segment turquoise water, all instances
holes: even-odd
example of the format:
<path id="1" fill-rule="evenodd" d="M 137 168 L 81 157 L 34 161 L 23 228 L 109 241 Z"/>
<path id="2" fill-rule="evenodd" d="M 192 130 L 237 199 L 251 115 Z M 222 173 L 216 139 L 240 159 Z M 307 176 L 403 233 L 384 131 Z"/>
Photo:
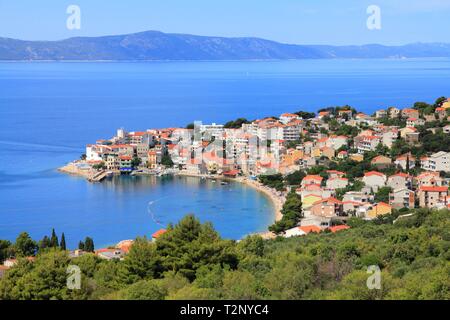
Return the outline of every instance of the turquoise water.
<path id="1" fill-rule="evenodd" d="M 195 120 L 207 122 L 222 122 L 242 116 L 251 119 L 299 110 L 314 111 L 320 107 L 347 104 L 369 113 L 379 108 L 393 105 L 405 107 L 416 101 L 432 101 L 442 95 L 450 96 L 450 59 L 410 59 L 404 60 L 318 60 L 267 62 L 162 62 L 140 63 L 0 63 L 0 239 L 14 239 L 20 231 L 28 231 L 38 240 L 55 227 L 59 233 L 65 232 L 70 246 L 74 246 L 86 236 L 92 236 L 98 247 L 140 235 L 149 235 L 163 224 L 174 222 L 187 213 L 195 213 L 204 221 L 211 221 L 224 237 L 237 239 L 248 233 L 264 230 L 273 220 L 273 208 L 266 197 L 247 187 L 235 184 L 226 187 L 188 178 L 161 181 L 157 178 L 129 178 L 92 185 L 81 179 L 59 174 L 54 169 L 83 154 L 84 145 L 100 138 L 110 138 L 119 126 L 131 130 L 142 130 L 153 127 L 183 126 Z M 148 204 L 156 200 L 149 210 Z"/>

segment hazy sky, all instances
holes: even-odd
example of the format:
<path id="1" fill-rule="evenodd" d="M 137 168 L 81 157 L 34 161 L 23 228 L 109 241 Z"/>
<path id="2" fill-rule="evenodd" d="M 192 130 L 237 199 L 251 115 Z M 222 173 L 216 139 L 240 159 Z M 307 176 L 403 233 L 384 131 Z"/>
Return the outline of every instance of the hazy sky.
<path id="1" fill-rule="evenodd" d="M 450 42 L 450 0 L 69 0 L 0 0 L 0 37 L 8 37 L 29 40 L 53 40 L 76 36 L 94 36 L 129 33 L 148 30 L 157 30 L 165 32 L 223 36 L 255 36 L 288 43 L 307 44 L 360 44 L 367 43 L 400 44 L 415 42 Z M 70 30 L 66 29 L 67 7 L 73 4 L 81 7 L 81 30 Z M 368 30 L 366 23 L 368 16 L 366 10 L 369 5 L 378 5 L 381 9 L 381 30 Z"/>

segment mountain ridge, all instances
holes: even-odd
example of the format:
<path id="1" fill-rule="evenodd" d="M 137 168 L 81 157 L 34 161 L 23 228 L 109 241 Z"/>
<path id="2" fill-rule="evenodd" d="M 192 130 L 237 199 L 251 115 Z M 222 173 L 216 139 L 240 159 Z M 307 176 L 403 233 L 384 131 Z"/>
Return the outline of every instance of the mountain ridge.
<path id="1" fill-rule="evenodd" d="M 255 37 L 219 37 L 172 33 L 166 33 L 151 30 L 136 33 L 117 35 L 110 35 L 95 37 L 74 37 L 61 40 L 47 41 L 31 41 L 0 37 L 0 60 L 39 61 L 48 60 L 61 61 L 70 60 L 91 61 L 100 60 L 121 61 L 125 60 L 134 61 L 155 60 L 159 61 L 174 60 L 276 60 L 362 58 L 409 58 L 450 57 L 450 43 L 413 43 L 404 45 L 390 46 L 378 44 L 334 46 L 330 45 L 310 45 L 288 44 Z"/>

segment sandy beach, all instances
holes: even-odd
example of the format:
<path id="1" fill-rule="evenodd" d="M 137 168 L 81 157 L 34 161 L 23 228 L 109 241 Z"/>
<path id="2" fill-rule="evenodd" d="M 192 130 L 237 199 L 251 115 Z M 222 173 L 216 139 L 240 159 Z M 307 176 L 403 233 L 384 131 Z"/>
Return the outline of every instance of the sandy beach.
<path id="1" fill-rule="evenodd" d="M 285 201 L 285 197 L 278 194 L 276 190 L 267 187 L 263 185 L 259 182 L 245 177 L 240 177 L 235 180 L 238 181 L 254 188 L 268 196 L 274 205 L 275 209 L 275 220 L 276 222 L 282 219 L 283 216 L 281 210 L 282 212 L 283 205 Z M 264 232 L 256 233 L 265 239 L 272 239 L 276 238 L 276 234 L 269 231 Z"/>
<path id="2" fill-rule="evenodd" d="M 282 219 L 282 215 L 281 211 L 285 200 L 284 196 L 279 195 L 275 190 L 267 187 L 263 185 L 257 181 L 253 180 L 243 177 L 234 180 L 244 184 L 245 184 L 254 188 L 268 196 L 274 205 L 275 209 L 275 221 L 278 221 Z"/>

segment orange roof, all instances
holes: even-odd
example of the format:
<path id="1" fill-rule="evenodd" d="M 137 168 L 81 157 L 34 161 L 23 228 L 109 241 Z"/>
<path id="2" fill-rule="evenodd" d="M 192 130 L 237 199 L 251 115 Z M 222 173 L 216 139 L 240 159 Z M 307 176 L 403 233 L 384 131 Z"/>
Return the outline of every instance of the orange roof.
<path id="1" fill-rule="evenodd" d="M 239 170 L 231 170 L 223 172 L 223 175 L 226 176 L 237 176 L 239 174 Z"/>
<path id="2" fill-rule="evenodd" d="M 365 176 L 372 176 L 374 175 L 382 177 L 385 176 L 384 174 L 376 171 L 371 171 L 366 173 L 365 172 Z"/>
<path id="3" fill-rule="evenodd" d="M 317 184 L 309 184 L 305 186 L 302 190 L 313 191 L 322 190 L 321 185 Z"/>
<path id="4" fill-rule="evenodd" d="M 146 132 L 134 132 L 129 134 L 131 135 L 129 136 L 143 136 L 148 133 Z"/>
<path id="5" fill-rule="evenodd" d="M 426 171 L 428 172 L 424 172 L 417 176 L 417 179 L 420 179 L 431 176 L 434 177 L 439 177 L 439 172 L 438 172 Z"/>
<path id="6" fill-rule="evenodd" d="M 133 240 L 126 240 L 119 242 L 116 246 L 116 248 L 121 249 L 124 253 L 128 253 L 130 249 L 134 242 Z"/>
<path id="7" fill-rule="evenodd" d="M 340 171 L 334 170 L 327 170 L 327 173 L 332 174 L 345 175 L 345 173 Z"/>
<path id="8" fill-rule="evenodd" d="M 350 227 L 346 225 L 336 225 L 338 226 L 333 226 L 328 228 L 331 232 L 335 233 L 339 231 L 344 230 L 350 229 Z"/>
<path id="9" fill-rule="evenodd" d="M 316 233 L 320 233 L 321 232 L 321 228 L 317 226 L 313 225 L 310 225 L 306 226 L 301 226 L 298 228 L 308 234 L 312 232 Z"/>
<path id="10" fill-rule="evenodd" d="M 152 234 L 152 238 L 156 239 L 160 237 L 162 235 L 166 233 L 168 231 L 165 229 L 161 229 Z"/>
<path id="11" fill-rule="evenodd" d="M 390 158 L 382 155 L 381 155 L 374 157 L 372 160 L 372 162 L 384 159 L 389 159 L 390 161 Z"/>
<path id="12" fill-rule="evenodd" d="M 331 202 L 339 204 L 343 204 L 341 203 L 343 202 L 335 198 L 331 197 L 327 199 L 324 200 L 327 202 Z"/>
<path id="13" fill-rule="evenodd" d="M 343 204 L 349 204 L 358 205 L 362 205 L 365 203 L 354 201 L 344 201 Z"/>
<path id="14" fill-rule="evenodd" d="M 415 161 L 416 158 L 412 155 L 402 155 L 398 157 L 397 156 L 396 160 L 407 160 L 409 156 L 409 161 L 412 162 L 410 161 Z"/>
<path id="15" fill-rule="evenodd" d="M 317 180 L 321 181 L 324 179 L 321 176 L 317 175 L 309 175 L 305 176 L 303 180 Z"/>
<path id="16" fill-rule="evenodd" d="M 329 138 L 327 137 L 323 137 L 325 138 L 318 139 L 317 142 L 318 143 L 320 143 L 328 141 Z"/>
<path id="17" fill-rule="evenodd" d="M 440 186 L 442 187 L 434 186 L 421 186 L 419 190 L 421 191 L 432 192 L 448 192 L 448 187 L 446 186 Z"/>
<path id="18" fill-rule="evenodd" d="M 132 160 L 132 157 L 130 156 L 120 156 L 119 158 L 122 160 Z"/>
<path id="19" fill-rule="evenodd" d="M 332 197 L 325 199 L 315 202 L 314 205 L 317 204 L 327 202 L 329 202 L 337 204 L 342 204 L 344 203 L 339 200 L 335 198 Z"/>
<path id="20" fill-rule="evenodd" d="M 363 136 L 363 139 L 367 140 L 371 140 L 380 139 L 380 137 L 374 136 Z"/>
<path id="21" fill-rule="evenodd" d="M 377 206 L 383 206 L 391 208 L 392 207 L 388 204 L 383 202 L 379 202 L 379 203 L 375 205 Z"/>
<path id="22" fill-rule="evenodd" d="M 295 114 L 289 113 L 284 113 L 280 116 L 283 117 L 299 117 Z"/>

